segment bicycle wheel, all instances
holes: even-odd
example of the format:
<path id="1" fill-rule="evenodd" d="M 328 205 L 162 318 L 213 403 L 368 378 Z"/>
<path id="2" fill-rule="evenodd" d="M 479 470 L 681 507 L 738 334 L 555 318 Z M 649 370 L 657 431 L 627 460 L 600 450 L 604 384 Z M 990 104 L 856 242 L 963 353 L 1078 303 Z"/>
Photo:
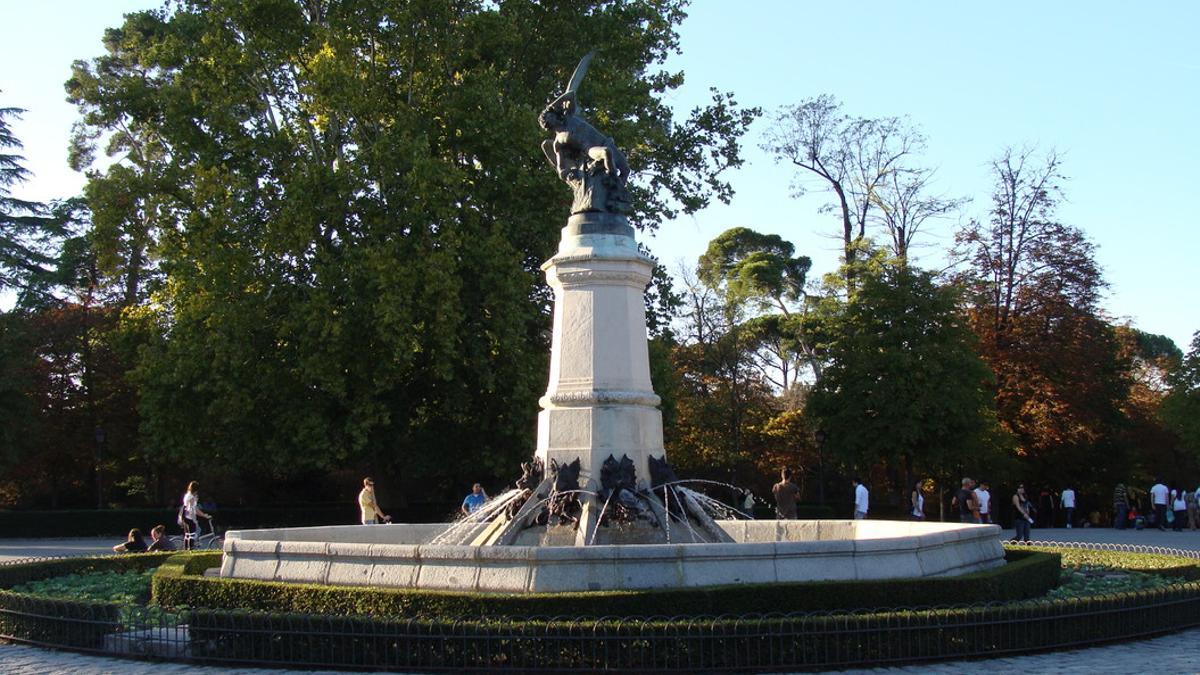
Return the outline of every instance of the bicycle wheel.
<path id="1" fill-rule="evenodd" d="M 224 542 L 223 537 L 216 537 L 209 540 L 203 547 L 207 550 L 223 550 Z"/>

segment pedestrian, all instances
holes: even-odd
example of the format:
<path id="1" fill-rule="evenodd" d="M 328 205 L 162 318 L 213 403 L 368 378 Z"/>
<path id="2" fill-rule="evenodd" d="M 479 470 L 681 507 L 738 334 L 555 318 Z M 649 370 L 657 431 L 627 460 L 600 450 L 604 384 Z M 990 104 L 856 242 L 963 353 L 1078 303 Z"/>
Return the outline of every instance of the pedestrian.
<path id="1" fill-rule="evenodd" d="M 182 502 L 177 519 L 178 524 L 184 529 L 184 550 L 192 550 L 200 533 L 198 522 L 199 517 L 211 519 L 211 515 L 207 514 L 199 505 L 199 481 L 190 481 L 182 498 Z"/>
<path id="2" fill-rule="evenodd" d="M 915 484 L 910 497 L 910 514 L 914 520 L 923 521 L 925 518 L 924 504 L 925 500 L 922 488 L 923 484 L 923 480 L 918 480 Z"/>
<path id="3" fill-rule="evenodd" d="M 1174 517 L 1173 530 L 1180 533 L 1183 529 L 1187 518 L 1187 507 L 1183 489 L 1176 490 L 1172 489 L 1172 507 L 1174 511 Z"/>
<path id="4" fill-rule="evenodd" d="M 358 496 L 358 502 L 360 509 L 360 520 L 363 525 L 372 525 L 390 522 L 391 518 L 380 510 L 376 497 L 373 479 L 366 476 L 363 480 L 363 487 Z"/>
<path id="5" fill-rule="evenodd" d="M 992 522 L 990 510 L 990 488 L 988 480 L 981 480 L 978 487 L 975 490 L 975 496 L 979 509 L 979 522 L 983 524 L 989 524 Z"/>
<path id="6" fill-rule="evenodd" d="M 1049 486 L 1044 486 L 1039 495 L 1039 499 L 1038 504 L 1035 510 L 1035 518 L 1041 522 L 1040 527 L 1050 528 L 1054 526 L 1054 512 L 1058 505 L 1055 493 L 1051 490 Z"/>
<path id="7" fill-rule="evenodd" d="M 1115 524 L 1116 529 L 1122 530 L 1126 529 L 1129 509 L 1128 493 L 1126 487 L 1123 483 L 1118 483 L 1114 489 L 1113 502 L 1115 514 Z"/>
<path id="8" fill-rule="evenodd" d="M 868 490 L 857 477 L 851 479 L 855 490 L 854 505 L 854 520 L 861 520 L 866 518 L 869 508 L 869 495 Z"/>
<path id="9" fill-rule="evenodd" d="M 461 510 L 464 515 L 468 515 L 477 511 L 488 501 L 488 496 L 482 487 L 480 483 L 475 483 L 472 488 L 472 492 L 466 496 L 461 506 Z"/>
<path id="10" fill-rule="evenodd" d="M 166 530 L 165 525 L 159 524 L 152 528 L 151 533 L 152 541 L 146 550 L 153 552 L 174 551 L 175 547 L 172 543 L 165 535 Z"/>
<path id="11" fill-rule="evenodd" d="M 1014 516 L 1014 526 L 1015 532 L 1013 542 L 1030 542 L 1030 526 L 1034 520 L 1031 512 L 1033 508 L 1027 496 L 1024 484 L 1019 484 L 1017 490 L 1012 499 L 1013 506 L 1016 512 Z"/>
<path id="12" fill-rule="evenodd" d="M 1161 532 L 1166 530 L 1167 518 L 1167 513 L 1169 501 L 1169 490 L 1163 483 L 1161 478 L 1158 478 L 1150 490 L 1150 494 L 1155 518 L 1155 524 Z"/>
<path id="13" fill-rule="evenodd" d="M 1197 512 L 1196 497 L 1193 491 L 1184 489 L 1183 494 L 1185 501 L 1187 512 L 1188 529 L 1194 532 L 1197 528 Z"/>
<path id="14" fill-rule="evenodd" d="M 772 491 L 777 507 L 777 519 L 797 519 L 797 499 L 801 490 L 791 481 L 792 475 L 790 469 L 784 467 L 780 472 L 781 480 L 772 487 Z"/>
<path id="15" fill-rule="evenodd" d="M 974 495 L 972 479 L 965 477 L 961 481 L 961 487 L 956 493 L 952 500 L 952 507 L 958 511 L 959 517 L 959 521 L 963 523 L 973 523 L 977 522 L 975 513 L 978 511 L 978 506 Z"/>
<path id="16" fill-rule="evenodd" d="M 743 491 L 743 496 L 740 505 L 742 513 L 749 518 L 753 519 L 754 517 L 755 498 L 751 490 L 747 489 Z"/>
<path id="17" fill-rule="evenodd" d="M 113 546 L 112 549 L 115 553 L 128 553 L 145 552 L 147 547 L 140 529 L 134 528 L 129 531 L 126 541 L 120 544 Z"/>
<path id="18" fill-rule="evenodd" d="M 1073 516 L 1075 508 L 1075 501 L 1076 497 L 1075 492 L 1069 485 L 1060 494 L 1061 505 L 1065 512 L 1066 522 L 1066 528 L 1073 528 Z"/>

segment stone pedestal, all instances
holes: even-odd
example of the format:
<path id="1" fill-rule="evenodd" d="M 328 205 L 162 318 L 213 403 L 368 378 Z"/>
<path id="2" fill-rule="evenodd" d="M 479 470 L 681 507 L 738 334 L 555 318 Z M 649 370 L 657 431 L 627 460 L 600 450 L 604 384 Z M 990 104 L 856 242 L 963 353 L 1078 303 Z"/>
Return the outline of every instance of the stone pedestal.
<path id="1" fill-rule="evenodd" d="M 653 393 L 650 377 L 643 292 L 650 280 L 654 262 L 638 250 L 633 230 L 623 216 L 605 213 L 584 213 L 572 215 L 563 231 L 558 253 L 542 267 L 555 296 L 553 336 L 548 390 L 539 403 L 537 455 L 549 468 L 551 459 L 564 464 L 581 459 L 580 486 L 591 491 L 599 488 L 601 465 L 611 455 L 620 460 L 624 454 L 633 461 L 639 488 L 649 487 L 648 456 L 664 456 L 659 398 Z"/>

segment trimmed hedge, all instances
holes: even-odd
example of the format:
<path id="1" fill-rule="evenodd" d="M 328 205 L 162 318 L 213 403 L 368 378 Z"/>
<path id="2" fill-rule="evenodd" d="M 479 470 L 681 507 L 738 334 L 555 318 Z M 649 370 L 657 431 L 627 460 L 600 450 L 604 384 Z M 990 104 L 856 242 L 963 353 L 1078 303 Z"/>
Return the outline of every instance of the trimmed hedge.
<path id="1" fill-rule="evenodd" d="M 20 584 L 60 576 L 98 572 L 140 571 L 163 564 L 173 553 L 145 553 L 117 556 L 85 557 L 23 563 L 0 566 L 0 616 L 0 635 L 25 642 L 83 649 L 99 649 L 103 647 L 104 636 L 119 629 L 123 606 L 115 603 L 72 601 L 12 592 L 8 589 Z"/>
<path id="2" fill-rule="evenodd" d="M 1008 551 L 1008 565 L 962 576 L 872 581 L 828 581 L 780 584 L 749 584 L 681 590 L 619 591 L 543 594 L 491 594 L 370 587 L 332 586 L 190 576 L 177 565 L 165 564 L 153 578 L 153 600 L 164 607 L 181 606 L 220 609 L 240 609 L 342 616 L 367 615 L 383 617 L 592 616 L 708 615 L 829 610 L 852 608 L 946 605 L 1017 600 L 1044 595 L 1059 583 L 1061 564 L 1058 554 L 1026 551 Z M 215 558 L 193 557 L 193 571 L 218 564 Z"/>
<path id="3" fill-rule="evenodd" d="M 1200 624 L 1200 584 L 1191 582 L 1168 588 L 1062 601 L 1031 601 L 1004 606 L 765 617 L 598 620 L 406 620 L 194 610 L 189 617 L 193 656 L 231 662 L 410 670 L 575 670 L 588 672 L 673 670 L 695 672 L 824 669 L 1027 652 L 1154 634 Z"/>

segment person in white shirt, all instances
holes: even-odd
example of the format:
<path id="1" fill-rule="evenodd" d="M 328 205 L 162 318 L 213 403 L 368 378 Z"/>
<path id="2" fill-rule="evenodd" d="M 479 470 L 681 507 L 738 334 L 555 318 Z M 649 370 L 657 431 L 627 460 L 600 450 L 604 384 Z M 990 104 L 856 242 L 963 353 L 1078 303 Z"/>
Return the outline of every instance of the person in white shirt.
<path id="1" fill-rule="evenodd" d="M 1066 528 L 1073 528 L 1073 515 L 1075 507 L 1075 492 L 1071 487 L 1067 487 L 1062 492 L 1060 496 L 1060 501 L 1062 506 L 1066 512 Z"/>
<path id="2" fill-rule="evenodd" d="M 865 519 L 869 506 L 869 497 L 867 488 L 861 482 L 858 478 L 854 478 L 852 482 L 855 488 L 854 519 L 858 520 Z"/>
<path id="3" fill-rule="evenodd" d="M 1150 490 L 1151 499 L 1155 515 L 1156 526 L 1162 531 L 1166 531 L 1166 513 L 1168 508 L 1169 496 L 1169 490 L 1159 478 Z"/>
<path id="4" fill-rule="evenodd" d="M 910 499 L 910 514 L 914 520 L 920 521 L 925 519 L 925 514 L 924 507 L 925 499 L 923 495 L 923 480 L 918 480 L 915 484 Z"/>
<path id="5" fill-rule="evenodd" d="M 985 480 L 981 480 L 978 487 L 974 490 L 976 499 L 979 509 L 980 523 L 985 524 L 989 524 L 992 522 L 990 518 L 990 498 L 989 483 Z"/>

